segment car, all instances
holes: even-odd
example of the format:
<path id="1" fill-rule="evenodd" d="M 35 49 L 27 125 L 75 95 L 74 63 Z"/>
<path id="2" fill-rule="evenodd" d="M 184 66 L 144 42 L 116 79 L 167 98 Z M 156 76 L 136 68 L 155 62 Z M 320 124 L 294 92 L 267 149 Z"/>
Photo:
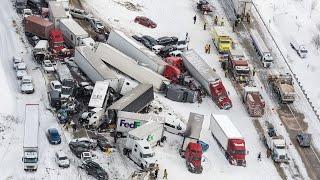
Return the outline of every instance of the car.
<path id="1" fill-rule="evenodd" d="M 61 142 L 61 138 L 59 133 L 57 129 L 55 128 L 49 128 L 46 133 L 47 138 L 50 144 L 60 144 Z"/>
<path id="2" fill-rule="evenodd" d="M 32 80 L 32 77 L 28 75 L 24 75 L 22 78 L 20 85 L 21 94 L 22 93 L 24 93 L 29 94 L 34 92 L 34 88 Z"/>
<path id="3" fill-rule="evenodd" d="M 32 14 L 32 10 L 30 9 L 23 9 L 22 12 L 23 17 L 25 18 L 29 16 L 30 16 L 34 15 Z"/>
<path id="4" fill-rule="evenodd" d="M 296 138 L 298 142 L 301 147 L 310 147 L 311 143 L 312 135 L 308 133 L 300 133 L 298 134 L 297 134 Z"/>
<path id="5" fill-rule="evenodd" d="M 61 99 L 60 101 L 61 96 L 60 92 L 55 90 L 51 90 L 53 91 L 48 92 L 48 97 L 50 106 L 54 108 L 59 109 L 61 108 Z"/>
<path id="6" fill-rule="evenodd" d="M 22 79 L 23 76 L 27 75 L 27 71 L 26 71 L 27 69 L 26 64 L 22 62 L 20 63 L 18 63 L 16 67 L 16 75 L 18 79 Z"/>
<path id="7" fill-rule="evenodd" d="M 53 90 L 55 90 L 61 93 L 62 85 L 60 82 L 61 81 L 55 80 L 54 80 L 50 82 L 50 88 Z"/>
<path id="8" fill-rule="evenodd" d="M 13 63 L 13 67 L 15 70 L 18 64 L 23 62 L 23 59 L 20 57 L 14 57 L 12 59 Z"/>
<path id="9" fill-rule="evenodd" d="M 108 175 L 104 169 L 97 163 L 91 160 L 85 160 L 87 161 L 83 161 L 82 165 L 79 167 L 83 169 L 87 172 L 87 174 L 92 176 L 96 178 L 96 179 L 103 180 L 108 180 Z"/>
<path id="10" fill-rule="evenodd" d="M 42 64 L 42 66 L 44 70 L 45 73 L 55 72 L 55 69 L 51 61 L 49 60 L 44 60 Z"/>
<path id="11" fill-rule="evenodd" d="M 184 40 L 180 41 L 178 41 L 176 45 L 177 49 L 177 50 L 184 51 L 187 49 L 188 49 L 188 42 Z"/>
<path id="12" fill-rule="evenodd" d="M 58 165 L 59 167 L 68 168 L 70 165 L 70 161 L 66 154 L 62 151 L 60 150 L 61 151 L 57 151 L 55 154 L 55 161 Z"/>
<path id="13" fill-rule="evenodd" d="M 83 137 L 82 138 L 72 139 L 70 142 L 80 143 L 85 144 L 91 149 L 96 149 L 97 145 L 97 141 L 89 138 Z"/>
<path id="14" fill-rule="evenodd" d="M 90 149 L 88 145 L 88 144 L 85 143 L 71 142 L 69 143 L 69 147 L 71 151 L 75 156 L 76 154 L 76 157 L 81 158 L 82 153 L 85 152 L 89 152 L 90 150 Z"/>
<path id="15" fill-rule="evenodd" d="M 112 147 L 109 142 L 106 138 L 100 138 L 97 140 L 97 144 L 101 151 L 105 152 L 109 150 L 108 149 L 112 148 Z"/>
<path id="16" fill-rule="evenodd" d="M 89 21 L 90 25 L 94 31 L 98 33 L 103 31 L 104 30 L 104 26 L 100 20 L 96 19 L 90 19 Z"/>
<path id="17" fill-rule="evenodd" d="M 156 53 L 157 55 L 161 50 L 163 48 L 165 47 L 161 45 L 156 45 L 152 47 L 152 51 Z"/>
<path id="18" fill-rule="evenodd" d="M 177 50 L 178 49 L 174 46 L 164 46 L 166 47 L 162 48 L 158 54 L 160 56 L 163 58 L 168 57 L 170 52 Z"/>
<path id="19" fill-rule="evenodd" d="M 78 19 L 87 20 L 91 19 L 93 16 L 88 13 L 84 10 L 75 8 L 70 8 L 69 11 L 70 15 L 74 18 Z"/>
<path id="20" fill-rule="evenodd" d="M 142 38 L 148 41 L 150 41 L 148 42 L 152 45 L 151 46 L 159 45 L 158 44 L 157 40 L 150 36 L 146 35 L 145 35 L 143 36 L 142 37 Z"/>
<path id="21" fill-rule="evenodd" d="M 142 37 L 136 36 L 138 35 L 133 35 L 132 38 L 139 42 L 141 42 L 142 41 Z"/>
<path id="22" fill-rule="evenodd" d="M 167 46 L 172 45 L 176 45 L 178 41 L 178 38 L 173 36 L 172 37 L 164 36 L 165 37 L 161 37 L 157 39 L 157 43 L 160 45 Z"/>
<path id="23" fill-rule="evenodd" d="M 142 37 L 140 42 L 143 44 L 143 45 L 149 49 L 152 49 L 152 45 L 147 39 L 143 38 Z"/>
<path id="24" fill-rule="evenodd" d="M 135 23 L 138 23 L 146 27 L 151 28 L 156 28 L 157 26 L 157 24 L 148 18 L 143 16 L 137 16 L 134 20 Z"/>

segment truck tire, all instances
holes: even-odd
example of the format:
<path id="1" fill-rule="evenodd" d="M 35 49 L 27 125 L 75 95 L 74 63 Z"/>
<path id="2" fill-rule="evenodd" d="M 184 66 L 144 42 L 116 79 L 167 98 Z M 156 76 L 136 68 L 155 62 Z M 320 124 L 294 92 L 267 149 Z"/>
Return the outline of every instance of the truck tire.
<path id="1" fill-rule="evenodd" d="M 126 155 L 128 155 L 128 152 L 126 148 L 123 149 L 123 154 Z"/>
<path id="2" fill-rule="evenodd" d="M 141 162 L 140 168 L 141 166 L 141 169 L 144 169 L 144 166 Z"/>

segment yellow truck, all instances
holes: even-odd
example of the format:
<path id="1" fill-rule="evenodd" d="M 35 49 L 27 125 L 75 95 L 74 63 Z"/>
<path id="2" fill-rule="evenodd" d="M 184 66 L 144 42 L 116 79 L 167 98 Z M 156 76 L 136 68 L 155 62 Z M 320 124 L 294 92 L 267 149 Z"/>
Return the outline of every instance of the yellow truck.
<path id="1" fill-rule="evenodd" d="M 224 26 L 214 26 L 212 32 L 212 38 L 215 45 L 219 53 L 227 53 L 231 50 L 232 46 L 232 40 L 228 34 Z"/>

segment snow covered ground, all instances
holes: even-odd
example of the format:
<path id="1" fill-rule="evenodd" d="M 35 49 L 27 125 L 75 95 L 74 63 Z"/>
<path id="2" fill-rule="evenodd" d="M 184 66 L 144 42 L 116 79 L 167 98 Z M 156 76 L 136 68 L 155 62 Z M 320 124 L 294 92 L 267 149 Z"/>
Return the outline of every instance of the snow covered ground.
<path id="1" fill-rule="evenodd" d="M 278 179 L 280 178 L 271 160 L 266 158 L 265 152 L 266 150 L 259 137 L 255 129 L 251 118 L 249 118 L 242 103 L 237 93 L 228 79 L 224 78 L 224 74 L 220 68 L 217 55 L 213 53 L 209 55 L 204 53 L 204 47 L 206 43 L 210 43 L 212 48 L 213 46 L 209 31 L 203 31 L 203 21 L 198 17 L 197 24 L 193 24 L 193 17 L 196 13 L 195 8 L 195 2 L 182 0 L 173 1 L 165 0 L 159 1 L 153 0 L 147 1 L 141 0 L 129 1 L 139 7 L 141 11 L 133 11 L 128 9 L 122 5 L 125 1 L 86 0 L 87 5 L 85 7 L 113 27 L 121 30 L 131 35 L 136 34 L 144 34 L 156 37 L 174 35 L 184 40 L 187 31 L 191 39 L 189 48 L 197 50 L 210 66 L 216 69 L 218 74 L 222 77 L 224 83 L 229 91 L 234 107 L 228 111 L 219 110 L 211 99 L 207 98 L 200 104 L 183 104 L 171 101 L 165 98 L 161 95 L 157 95 L 156 100 L 185 120 L 187 120 L 190 111 L 205 115 L 205 119 L 201 136 L 201 139 L 210 144 L 209 150 L 204 155 L 204 172 L 199 175 L 192 174 L 188 172 L 185 166 L 185 160 L 179 157 L 178 149 L 183 141 L 177 137 L 169 136 L 169 142 L 163 147 L 156 147 L 156 155 L 160 162 L 161 173 L 164 168 L 168 168 L 169 179 L 212 179 L 212 177 L 219 179 Z M 247 157 L 247 167 L 238 167 L 229 165 L 210 133 L 209 128 L 209 118 L 211 113 L 222 114 L 227 113 L 236 126 L 237 126 L 245 138 L 247 147 L 249 154 Z M 155 29 L 149 29 L 133 22 L 133 19 L 138 15 L 143 15 L 148 17 L 157 23 L 158 27 Z M 258 163 L 257 158 L 258 151 L 263 153 L 263 161 Z"/>

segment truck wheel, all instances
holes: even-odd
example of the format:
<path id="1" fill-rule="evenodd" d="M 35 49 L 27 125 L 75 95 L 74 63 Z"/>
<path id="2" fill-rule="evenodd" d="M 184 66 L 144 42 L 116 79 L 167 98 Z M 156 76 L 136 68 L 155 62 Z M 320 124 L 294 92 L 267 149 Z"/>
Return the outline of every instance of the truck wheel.
<path id="1" fill-rule="evenodd" d="M 141 162 L 140 168 L 141 166 L 141 169 L 144 169 L 144 166 Z"/>
<path id="2" fill-rule="evenodd" d="M 128 153 L 126 149 L 124 147 L 123 152 L 123 154 L 126 155 L 128 155 Z"/>

